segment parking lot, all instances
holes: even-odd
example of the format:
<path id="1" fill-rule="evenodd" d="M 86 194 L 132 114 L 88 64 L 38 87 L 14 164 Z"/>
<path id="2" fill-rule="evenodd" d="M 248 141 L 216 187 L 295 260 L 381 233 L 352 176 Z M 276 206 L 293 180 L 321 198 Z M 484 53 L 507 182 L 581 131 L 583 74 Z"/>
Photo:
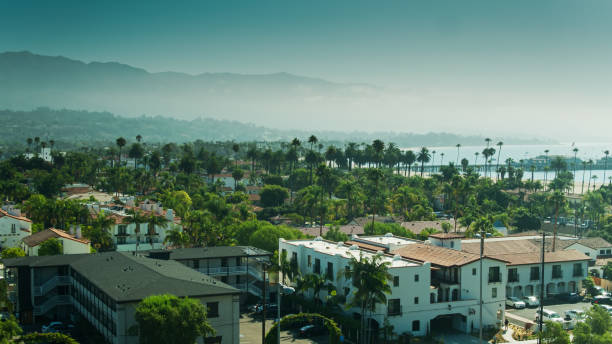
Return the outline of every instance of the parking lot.
<path id="1" fill-rule="evenodd" d="M 576 303 L 562 303 L 547 305 L 545 303 L 544 308 L 545 308 L 556 312 L 563 317 L 565 311 L 573 309 L 584 310 L 585 311 L 591 307 L 591 302 L 578 302 Z M 506 312 L 509 312 L 530 320 L 535 321 L 536 312 L 539 308 L 514 309 L 510 308 L 506 309 Z"/>
<path id="2" fill-rule="evenodd" d="M 251 315 L 243 314 L 240 320 L 240 344 L 257 344 L 261 343 L 262 328 L 261 319 L 252 317 Z M 328 341 L 328 335 L 309 338 L 299 338 L 289 331 L 281 331 L 281 342 L 285 343 L 304 344 L 326 344 Z M 266 322 L 266 330 L 267 332 L 272 325 L 273 321 L 269 318 Z"/>

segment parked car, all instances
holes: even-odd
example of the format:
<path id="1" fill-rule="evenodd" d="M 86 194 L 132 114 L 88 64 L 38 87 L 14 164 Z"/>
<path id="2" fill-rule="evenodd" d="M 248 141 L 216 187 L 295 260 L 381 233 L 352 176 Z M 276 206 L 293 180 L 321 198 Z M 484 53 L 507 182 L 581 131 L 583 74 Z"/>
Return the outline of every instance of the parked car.
<path id="1" fill-rule="evenodd" d="M 538 307 L 540 304 L 539 299 L 535 296 L 525 296 L 523 299 L 524 304 L 525 302 L 526 307 Z"/>
<path id="2" fill-rule="evenodd" d="M 327 329 L 322 325 L 316 324 L 310 324 L 300 328 L 299 333 L 300 337 L 310 337 L 320 335 L 325 333 Z"/>
<path id="3" fill-rule="evenodd" d="M 522 309 L 526 307 L 526 306 L 525 302 L 521 301 L 519 298 L 515 297 L 508 297 L 506 300 L 506 306 L 512 307 L 516 309 Z"/>
<path id="4" fill-rule="evenodd" d="M 557 294 L 557 298 L 563 301 L 571 303 L 574 303 L 582 301 L 583 297 L 581 296 L 577 293 L 573 292 L 574 293 L 562 293 L 558 295 Z"/>
<path id="5" fill-rule="evenodd" d="M 565 311 L 564 316 L 565 314 L 565 319 L 570 320 L 574 320 L 578 322 L 583 322 L 586 318 L 586 314 L 583 310 L 571 309 L 573 310 L 569 310 Z"/>
<path id="6" fill-rule="evenodd" d="M 610 296 L 604 295 L 596 295 L 598 296 L 594 296 L 591 303 L 593 304 L 604 305 L 611 305 L 612 303 L 612 299 Z"/>
<path id="7" fill-rule="evenodd" d="M 605 304 L 599 304 L 598 306 L 602 307 L 603 308 L 608 311 L 608 313 L 612 314 L 612 306 Z"/>
<path id="8" fill-rule="evenodd" d="M 543 309 L 543 313 L 542 320 L 545 321 L 550 321 L 555 322 L 564 323 L 563 319 L 559 314 L 554 311 L 546 309 Z M 536 322 L 539 321 L 540 317 L 540 310 L 537 310 L 535 318 Z"/>
<path id="9" fill-rule="evenodd" d="M 52 322 L 47 325 L 43 325 L 41 329 L 42 334 L 43 333 L 69 333 L 73 331 L 75 327 L 74 325 L 70 324 L 64 324 L 63 322 L 59 321 L 55 321 L 53 322 Z"/>

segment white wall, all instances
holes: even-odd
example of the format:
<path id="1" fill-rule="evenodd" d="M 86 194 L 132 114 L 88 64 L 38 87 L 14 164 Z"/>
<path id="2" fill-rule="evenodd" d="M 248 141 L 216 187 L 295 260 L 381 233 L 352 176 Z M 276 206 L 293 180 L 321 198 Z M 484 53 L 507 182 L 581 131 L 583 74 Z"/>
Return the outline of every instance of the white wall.
<path id="1" fill-rule="evenodd" d="M 578 291 L 580 290 L 582 281 L 586 278 L 588 269 L 586 261 L 571 262 L 545 263 L 544 272 L 544 284 L 548 286 L 551 282 L 555 284 L 555 288 L 551 290 L 553 294 L 564 292 L 569 292 L 570 282 L 574 282 Z M 511 295 L 519 297 L 528 296 L 527 294 L 532 294 L 539 297 L 540 294 L 538 286 L 541 284 L 539 279 L 534 281 L 530 280 L 531 267 L 541 267 L 540 263 L 534 264 L 512 266 L 508 266 L 509 270 L 516 267 L 519 279 L 519 282 L 507 282 L 507 275 L 505 280 L 509 289 Z M 561 265 L 562 277 L 553 279 L 552 277 L 553 265 Z M 582 265 L 582 276 L 573 276 L 574 263 Z M 559 283 L 563 283 L 564 289 L 559 291 Z M 545 289 L 545 297 L 548 297 L 547 289 Z M 533 293 L 529 292 L 533 289 Z"/>
<path id="2" fill-rule="evenodd" d="M 63 254 L 74 254 L 91 253 L 91 246 L 92 245 L 79 242 L 65 238 L 60 238 L 58 239 L 62 242 L 63 248 Z"/>
<path id="3" fill-rule="evenodd" d="M 26 221 L 22 221 L 8 216 L 0 217 L 0 247 L 5 248 L 17 247 L 21 247 L 21 240 L 25 237 L 30 235 L 31 231 L 31 223 Z M 15 229 L 15 233 L 12 233 L 12 228 L 13 224 Z M 26 228 L 28 231 L 21 230 Z"/>

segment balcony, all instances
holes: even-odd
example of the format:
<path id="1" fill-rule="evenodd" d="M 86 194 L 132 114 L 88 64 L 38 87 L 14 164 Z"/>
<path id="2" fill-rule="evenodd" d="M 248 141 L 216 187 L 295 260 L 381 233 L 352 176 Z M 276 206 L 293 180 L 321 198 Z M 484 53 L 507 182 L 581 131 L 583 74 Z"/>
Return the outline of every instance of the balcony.
<path id="1" fill-rule="evenodd" d="M 489 284 L 494 283 L 501 283 L 502 279 L 502 274 L 500 273 L 498 274 L 489 275 L 488 280 L 488 282 Z"/>
<path id="2" fill-rule="evenodd" d="M 198 271 L 212 276 L 218 275 L 247 274 L 247 266 L 231 266 L 229 267 L 213 267 L 209 268 L 203 267 L 197 269 Z M 248 272 L 251 274 L 261 278 L 261 272 L 255 268 L 249 267 Z"/>
<path id="3" fill-rule="evenodd" d="M 585 277 L 583 271 L 584 270 L 574 270 L 573 275 L 573 277 Z"/>
<path id="4" fill-rule="evenodd" d="M 42 296 L 44 295 L 57 286 L 63 286 L 71 284 L 71 280 L 70 276 L 55 276 L 43 284 L 39 286 L 35 286 L 33 289 L 34 296 Z"/>

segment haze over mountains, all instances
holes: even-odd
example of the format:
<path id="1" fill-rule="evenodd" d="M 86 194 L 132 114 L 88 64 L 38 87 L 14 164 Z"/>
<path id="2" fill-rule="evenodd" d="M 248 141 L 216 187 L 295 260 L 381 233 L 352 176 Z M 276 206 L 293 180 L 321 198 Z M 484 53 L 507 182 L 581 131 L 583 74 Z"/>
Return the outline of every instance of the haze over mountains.
<path id="1" fill-rule="evenodd" d="M 301 128 L 308 123 L 312 124 L 310 128 L 328 128 L 325 124 L 315 122 L 329 115 L 328 109 L 351 109 L 359 99 L 375 99 L 383 94 L 376 87 L 360 84 L 342 84 L 284 73 L 261 75 L 246 75 L 226 73 L 208 73 L 197 75 L 170 72 L 150 73 L 145 70 L 114 62 L 106 63 L 93 62 L 87 63 L 66 58 L 37 55 L 29 52 L 8 52 L 0 54 L 0 103 L 4 109 L 28 110 L 41 106 L 111 112 L 128 116 L 149 115 L 164 115 L 187 120 L 202 117 L 243 121 L 279 128 Z"/>

